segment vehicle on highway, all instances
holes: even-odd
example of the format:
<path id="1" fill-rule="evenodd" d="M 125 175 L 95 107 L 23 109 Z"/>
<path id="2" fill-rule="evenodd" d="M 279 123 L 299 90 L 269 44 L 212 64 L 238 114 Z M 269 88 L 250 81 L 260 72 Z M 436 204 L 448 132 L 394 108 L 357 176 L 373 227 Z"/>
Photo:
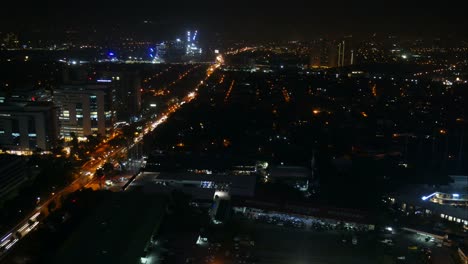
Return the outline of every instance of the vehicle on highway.
<path id="1" fill-rule="evenodd" d="M 0 252 L 4 252 L 2 251 L 7 250 L 5 248 L 13 239 L 12 233 L 9 233 L 0 240 Z"/>
<path id="2" fill-rule="evenodd" d="M 8 240 L 9 243 L 6 244 L 2 247 L 0 247 L 0 252 L 3 252 L 8 250 L 15 244 L 16 244 L 19 239 L 17 238 L 12 238 L 12 240 Z M 3 243 L 2 244 L 3 246 Z"/>
<path id="3" fill-rule="evenodd" d="M 381 240 L 380 242 L 386 244 L 392 244 L 393 243 L 392 239 L 383 239 L 385 240 Z"/>
<path id="4" fill-rule="evenodd" d="M 29 226 L 29 223 L 26 223 L 15 232 L 14 237 L 20 239 L 26 235 L 30 230 L 28 230 Z"/>
<path id="5" fill-rule="evenodd" d="M 35 223 L 36 221 L 37 223 L 37 220 L 41 213 L 39 212 L 36 213 L 31 217 L 30 218 L 28 221 L 29 225 L 31 225 Z"/>

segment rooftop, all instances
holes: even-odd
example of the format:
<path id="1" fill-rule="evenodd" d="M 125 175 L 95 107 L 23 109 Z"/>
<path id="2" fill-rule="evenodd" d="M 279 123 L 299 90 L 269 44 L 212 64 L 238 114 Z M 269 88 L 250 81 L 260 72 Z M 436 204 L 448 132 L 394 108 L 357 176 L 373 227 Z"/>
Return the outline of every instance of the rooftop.
<path id="1" fill-rule="evenodd" d="M 271 169 L 270 173 L 270 177 L 275 178 L 307 178 L 311 177 L 311 170 L 305 167 L 293 166 L 276 166 Z"/>
<path id="2" fill-rule="evenodd" d="M 238 196 L 253 196 L 255 191 L 256 181 L 256 176 L 254 175 L 213 174 L 207 174 L 188 172 L 151 172 L 147 171 L 140 174 L 132 184 L 131 188 L 142 188 L 144 192 L 167 193 L 175 189 L 181 190 L 185 192 L 193 194 L 198 199 L 212 199 L 213 195 L 216 190 L 213 186 L 209 187 L 203 185 L 218 184 L 228 184 L 231 195 Z M 162 182 L 170 183 L 165 186 L 157 184 Z"/>
<path id="3" fill-rule="evenodd" d="M 156 178 L 158 180 L 168 180 L 191 181 L 202 181 L 225 182 L 234 182 L 247 181 L 247 182 L 254 181 L 255 183 L 255 175 L 235 175 L 222 173 L 214 174 L 209 174 L 189 172 L 159 172 Z"/>
<path id="4" fill-rule="evenodd" d="M 6 167 L 21 161 L 26 159 L 23 158 L 25 157 L 21 157 L 16 155 L 0 155 L 0 172 L 3 167 Z M 0 176 L 2 176 L 1 174 Z"/>
<path id="5" fill-rule="evenodd" d="M 420 184 L 407 185 L 399 190 L 393 195 L 396 199 L 407 203 L 411 205 L 428 209 L 435 213 L 447 215 L 465 220 L 468 220 L 468 215 L 466 207 L 456 207 L 449 205 L 444 205 L 431 202 L 430 199 L 422 199 L 422 197 L 426 197 L 436 192 L 451 194 L 455 193 L 462 194 L 466 194 L 468 190 L 468 185 L 463 185 L 459 183 L 440 186 L 431 186 Z"/>

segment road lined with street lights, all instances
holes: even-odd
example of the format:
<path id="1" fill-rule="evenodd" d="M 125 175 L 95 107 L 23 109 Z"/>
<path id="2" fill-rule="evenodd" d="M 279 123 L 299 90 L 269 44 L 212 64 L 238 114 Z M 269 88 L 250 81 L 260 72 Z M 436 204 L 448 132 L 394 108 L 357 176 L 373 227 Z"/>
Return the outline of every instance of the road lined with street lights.
<path id="1" fill-rule="evenodd" d="M 205 77 L 190 91 L 178 102 L 173 104 L 156 119 L 148 122 L 142 132 L 135 136 L 131 145 L 114 149 L 107 143 L 109 139 L 104 139 L 102 146 L 98 148 L 100 155 L 105 158 L 89 160 L 80 167 L 81 171 L 77 179 L 70 184 L 59 191 L 52 193 L 50 197 L 38 205 L 34 211 L 21 221 L 8 232 L 0 237 L 0 261 L 11 251 L 9 250 L 28 234 L 35 229 L 42 219 L 48 215 L 48 205 L 53 201 L 59 206 L 62 199 L 61 198 L 82 188 L 93 181 L 94 176 L 93 172 L 104 165 L 104 163 L 120 154 L 124 154 L 143 140 L 144 136 L 154 131 L 158 126 L 166 121 L 170 115 L 176 112 L 183 105 L 190 102 L 197 97 L 199 88 L 204 84 L 213 73 L 220 65 L 219 60 L 208 68 Z"/>

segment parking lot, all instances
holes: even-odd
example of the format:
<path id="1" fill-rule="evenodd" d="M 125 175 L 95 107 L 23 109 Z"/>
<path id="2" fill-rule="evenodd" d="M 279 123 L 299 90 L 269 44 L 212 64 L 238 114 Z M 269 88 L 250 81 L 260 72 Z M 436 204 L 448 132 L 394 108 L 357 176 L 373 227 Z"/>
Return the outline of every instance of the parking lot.
<path id="1" fill-rule="evenodd" d="M 265 213 L 238 213 L 237 217 L 243 218 L 250 230 L 258 241 L 256 251 L 261 259 L 267 261 L 262 263 L 282 263 L 281 259 L 287 260 L 297 258 L 297 263 L 301 263 L 301 261 L 317 263 L 422 263 L 432 263 L 436 264 L 449 263 L 456 263 L 455 257 L 451 256 L 451 251 L 438 240 L 425 235 L 399 230 L 392 230 L 392 232 L 370 231 L 362 225 L 353 224 L 321 219 L 303 217 L 296 215 L 288 215 L 263 212 Z"/>
<path id="2" fill-rule="evenodd" d="M 319 264 L 324 263 L 330 264 L 337 263 L 378 263 L 378 256 L 375 243 L 372 242 L 372 235 L 365 233 L 357 233 L 341 232 L 334 230 L 308 230 L 301 228 L 290 226 L 279 226 L 266 223 L 261 223 L 250 220 L 245 220 L 243 225 L 246 233 L 251 234 L 252 238 L 255 242 L 255 246 L 254 253 L 258 259 L 258 263 L 315 263 Z M 351 237 L 356 237 L 356 244 L 353 243 Z"/>
<path id="3" fill-rule="evenodd" d="M 397 230 L 392 233 L 385 234 L 379 237 L 379 243 L 384 249 L 384 253 L 396 257 L 398 261 L 396 263 L 421 263 L 444 264 L 453 264 L 457 262 L 451 255 L 450 249 L 442 245 L 442 242 L 434 239 L 430 239 L 428 236 L 401 230 Z M 391 243 L 383 243 L 384 240 L 391 241 Z M 398 260 L 399 256 L 401 260 Z"/>
<path id="4" fill-rule="evenodd" d="M 151 263 L 182 263 L 203 264 L 230 263 L 257 264 L 300 264 L 304 263 L 325 264 L 368 264 L 398 264 L 403 263 L 428 264 L 457 263 L 450 255 L 449 247 L 439 246 L 437 240 L 430 240 L 427 235 L 421 235 L 393 229 L 389 232 L 367 230 L 358 225 L 339 223 L 321 219 L 306 219 L 297 215 L 278 217 L 274 214 L 266 216 L 261 214 L 253 218 L 237 213 L 224 225 L 213 225 L 202 233 L 200 227 L 180 232 L 166 232 L 160 239 L 166 242 L 155 247 L 155 253 Z"/>

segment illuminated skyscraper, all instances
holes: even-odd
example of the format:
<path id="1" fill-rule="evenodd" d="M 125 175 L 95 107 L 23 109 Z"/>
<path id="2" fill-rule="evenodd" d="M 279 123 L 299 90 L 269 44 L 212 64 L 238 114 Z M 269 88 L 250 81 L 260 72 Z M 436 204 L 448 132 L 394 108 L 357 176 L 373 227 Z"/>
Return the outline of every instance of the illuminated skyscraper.
<path id="1" fill-rule="evenodd" d="M 202 51 L 202 49 L 198 47 L 198 42 L 197 35 L 198 37 L 198 32 L 196 29 L 191 35 L 191 31 L 187 31 L 186 53 L 185 55 L 189 57 L 193 57 L 196 56 L 201 55 Z"/>
<path id="2" fill-rule="evenodd" d="M 344 39 L 343 41 L 338 44 L 338 52 L 337 65 L 338 67 L 342 67 L 345 66 L 345 55 L 346 47 Z"/>
<path id="3" fill-rule="evenodd" d="M 335 48 L 335 44 L 332 42 L 324 39 L 320 39 L 314 46 L 312 49 L 311 55 L 310 66 L 313 68 L 318 68 L 337 67 L 337 52 Z"/>
<path id="4" fill-rule="evenodd" d="M 99 78 L 96 82 L 108 81 L 108 83 L 112 88 L 114 92 L 113 108 L 116 112 L 116 118 L 120 121 L 132 121 L 139 114 L 141 107 L 141 79 L 138 72 L 124 69 L 116 69 L 111 71 L 106 71 L 99 73 Z"/>
<path id="5" fill-rule="evenodd" d="M 112 102 L 115 101 L 114 92 L 111 85 L 105 84 L 85 84 L 81 85 L 65 85 L 54 91 L 54 100 L 60 108 L 60 113 L 59 118 L 61 127 L 60 132 L 61 136 L 70 137 L 71 133 L 75 133 L 78 137 L 83 137 L 94 134 L 99 134 L 105 136 L 109 136 L 112 132 L 115 115 Z M 111 80 L 97 80 L 103 82 L 111 82 Z"/>
<path id="6" fill-rule="evenodd" d="M 339 42 L 337 48 L 338 52 L 337 65 L 338 67 L 342 67 L 354 64 L 354 52 L 352 35 L 349 35 L 344 37 L 344 39 Z"/>

